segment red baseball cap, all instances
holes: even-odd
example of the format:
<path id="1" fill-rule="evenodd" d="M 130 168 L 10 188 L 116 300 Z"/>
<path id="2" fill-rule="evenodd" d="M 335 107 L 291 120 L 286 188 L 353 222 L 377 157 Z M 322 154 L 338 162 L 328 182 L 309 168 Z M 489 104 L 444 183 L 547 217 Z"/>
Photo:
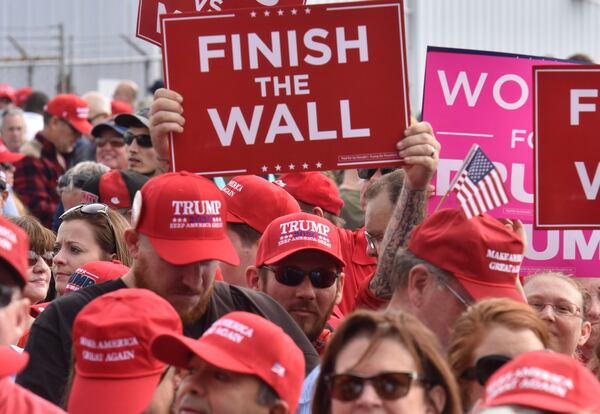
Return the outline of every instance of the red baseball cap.
<path id="1" fill-rule="evenodd" d="M 524 246 L 522 241 L 514 232 L 510 231 L 497 220 L 486 214 L 467 219 L 461 209 L 443 209 L 427 218 L 414 229 L 408 244 L 408 249 L 417 256 L 444 270 L 453 273 L 464 288 L 476 301 L 487 297 L 508 297 L 525 303 L 523 295 L 517 290 L 516 285 L 522 259 Z"/>
<path id="2" fill-rule="evenodd" d="M 68 413 L 140 413 L 149 405 L 165 367 L 163 363 L 155 358 L 151 352 L 151 342 L 157 335 L 167 333 L 182 334 L 181 319 L 173 307 L 164 299 L 148 289 L 139 289 L 127 288 L 108 293 L 97 298 L 85 306 L 76 317 L 72 330 L 75 364 L 75 373 L 68 403 Z"/>
<path id="3" fill-rule="evenodd" d="M 18 226 L 9 221 L 5 218 L 0 216 L 0 259 L 2 259 L 15 271 L 15 275 L 18 276 L 16 280 L 22 288 L 28 281 L 27 271 L 29 267 L 28 262 L 29 242 L 27 234 Z"/>
<path id="4" fill-rule="evenodd" d="M 33 91 L 34 90 L 30 87 L 23 87 L 15 91 L 15 102 L 17 106 L 22 107 L 25 102 L 29 96 L 30 96 Z"/>
<path id="5" fill-rule="evenodd" d="M 99 176 L 94 177 L 87 181 L 83 186 L 82 202 L 87 203 L 94 203 L 98 202 L 103 203 L 114 209 L 127 209 L 132 207 L 132 202 L 135 195 L 149 179 L 147 176 L 128 170 L 112 170 Z"/>
<path id="6" fill-rule="evenodd" d="M 206 178 L 186 172 L 175 172 L 160 175 L 149 180 L 135 196 L 132 208 L 132 225 L 138 232 L 147 236 L 161 258 L 174 265 L 179 265 L 208 260 L 218 260 L 236 266 L 240 263 L 238 256 L 226 233 L 226 225 L 227 209 L 223 194 L 213 182 Z"/>
<path id="7" fill-rule="evenodd" d="M 520 355 L 500 368 L 486 383 L 484 397 L 482 401 L 482 408 L 494 407 L 504 405 L 515 405 L 545 410 L 555 413 L 570 413 L 579 412 L 600 413 L 600 384 L 592 372 L 573 357 L 550 351 L 532 351 Z"/>
<path id="8" fill-rule="evenodd" d="M 305 363 L 302 352 L 291 338 L 278 326 L 263 317 L 248 312 L 231 312 L 220 318 L 197 340 L 180 335 L 167 334 L 158 336 L 152 344 L 153 355 L 168 364 L 187 369 L 192 356 L 197 356 L 210 364 L 225 370 L 239 373 L 256 375 L 272 388 L 282 400 L 287 402 L 290 414 L 295 412 L 304 380 Z"/>
<path id="9" fill-rule="evenodd" d="M 92 128 L 92 124 L 88 121 L 89 109 L 87 102 L 78 96 L 73 94 L 59 94 L 49 101 L 45 109 L 46 112 L 52 115 L 60 118 L 66 121 L 74 128 L 81 133 L 86 135 L 90 135 Z"/>
<path id="10" fill-rule="evenodd" d="M 29 359 L 29 355 L 25 352 L 18 352 L 12 347 L 8 345 L 0 345 L 0 378 L 17 374 L 27 365 Z"/>
<path id="11" fill-rule="evenodd" d="M 296 199 L 305 203 L 319 207 L 332 214 L 339 216 L 344 202 L 339 196 L 339 191 L 333 180 L 320 172 L 301 172 L 297 173 L 288 173 L 281 176 L 274 182 L 282 187 Z"/>
<path id="12" fill-rule="evenodd" d="M 65 293 L 73 292 L 91 285 L 102 283 L 106 281 L 116 279 L 124 275 L 129 271 L 129 268 L 117 260 L 111 261 L 97 261 L 89 262 L 80 267 L 73 273 L 69 279 L 65 289 Z"/>
<path id="13" fill-rule="evenodd" d="M 133 112 L 133 109 L 132 105 L 126 102 L 113 100 L 111 102 L 111 111 L 113 115 L 120 114 L 128 114 Z"/>
<path id="14" fill-rule="evenodd" d="M 227 222 L 240 223 L 244 223 L 251 227 L 262 234 L 270 222 L 281 216 L 301 211 L 297 201 L 289 193 L 258 176 L 250 175 L 236 176 L 222 189 L 227 203 Z"/>
<path id="15" fill-rule="evenodd" d="M 14 153 L 9 150 L 5 145 L 1 139 L 0 142 L 0 163 L 14 163 L 19 161 L 25 157 L 25 154 L 19 153 Z"/>
<path id="16" fill-rule="evenodd" d="M 302 212 L 288 215 L 279 218 L 270 223 L 260 239 L 256 255 L 256 266 L 269 265 L 275 263 L 296 252 L 309 249 L 322 251 L 331 256 L 341 267 L 345 266 L 340 244 L 339 235 L 335 226 L 327 219 L 311 214 Z"/>
<path id="17" fill-rule="evenodd" d="M 13 87 L 9 84 L 5 83 L 0 83 L 0 98 L 6 98 L 10 100 L 11 102 L 15 102 L 15 91 Z"/>

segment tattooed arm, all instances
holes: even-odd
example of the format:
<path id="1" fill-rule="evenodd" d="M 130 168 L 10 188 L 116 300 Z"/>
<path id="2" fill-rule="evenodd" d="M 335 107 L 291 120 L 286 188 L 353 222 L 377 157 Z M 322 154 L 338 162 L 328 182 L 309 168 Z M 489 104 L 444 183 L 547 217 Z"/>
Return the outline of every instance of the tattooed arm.
<path id="1" fill-rule="evenodd" d="M 427 192 L 429 183 L 437 167 L 439 159 L 440 143 L 435 139 L 431 125 L 425 122 L 421 122 L 412 126 L 405 131 L 405 137 L 396 146 L 404 162 L 404 168 L 406 175 L 403 187 L 382 241 L 382 254 L 378 261 L 378 266 L 375 274 L 369 285 L 369 290 L 377 297 L 389 299 L 393 293 L 387 277 L 390 273 L 397 250 L 407 244 L 410 233 L 415 225 L 419 224 L 425 217 L 428 196 Z"/>

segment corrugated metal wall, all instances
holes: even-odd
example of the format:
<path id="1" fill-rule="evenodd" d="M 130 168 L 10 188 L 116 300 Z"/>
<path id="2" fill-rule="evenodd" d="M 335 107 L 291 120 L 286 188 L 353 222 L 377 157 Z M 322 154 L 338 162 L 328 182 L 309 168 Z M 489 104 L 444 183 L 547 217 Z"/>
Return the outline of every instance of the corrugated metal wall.
<path id="1" fill-rule="evenodd" d="M 407 30 L 412 102 L 414 108 L 420 108 L 420 102 L 426 49 L 427 45 L 492 50 L 516 53 L 565 57 L 577 52 L 583 52 L 600 62 L 600 0 L 405 0 L 407 11 Z M 57 40 L 49 38 L 57 31 L 48 27 L 63 22 L 67 41 L 67 55 L 81 63 L 81 59 L 101 58 L 136 59 L 140 56 L 118 36 L 122 34 L 134 37 L 138 0 L 0 0 L 0 58 L 19 54 L 6 38 L 11 34 L 35 53 L 57 53 Z M 97 65 L 74 66 L 72 83 L 77 94 L 96 88 L 98 78 L 128 78 L 144 85 L 144 65 L 140 63 L 116 63 Z M 33 86 L 54 94 L 58 71 L 56 67 L 35 67 Z M 27 69 L 23 67 L 5 67 L 14 63 L 0 62 L 0 81 L 6 81 L 17 87 L 24 86 L 27 81 Z M 135 38 L 135 43 L 150 53 L 159 54 L 158 49 Z M 160 64 L 154 63 L 151 67 L 151 77 L 160 75 Z M 332 0 L 308 0 L 308 4 L 336 2 Z M 72 49 L 69 43 L 73 36 Z"/>

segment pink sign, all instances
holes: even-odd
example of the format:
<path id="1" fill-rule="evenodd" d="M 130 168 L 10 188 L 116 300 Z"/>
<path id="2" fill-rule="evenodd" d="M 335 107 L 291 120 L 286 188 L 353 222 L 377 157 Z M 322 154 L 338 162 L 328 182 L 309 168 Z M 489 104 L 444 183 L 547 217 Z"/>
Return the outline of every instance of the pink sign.
<path id="1" fill-rule="evenodd" d="M 533 206 L 534 198 L 532 70 L 533 65 L 568 62 L 520 55 L 438 48 L 429 48 L 427 56 L 423 111 L 423 119 L 431 123 L 442 146 L 441 159 L 435 180 L 436 196 L 431 199 L 430 207 L 432 211 L 446 191 L 472 145 L 476 142 L 495 164 L 503 179 L 510 203 L 491 212 L 493 216 L 520 219 L 526 224 L 529 244 L 522 270 L 523 275 L 550 269 L 556 270 L 582 277 L 600 276 L 600 231 L 564 230 L 539 231 L 533 229 Z M 442 207 L 458 207 L 455 195 L 450 195 Z"/>

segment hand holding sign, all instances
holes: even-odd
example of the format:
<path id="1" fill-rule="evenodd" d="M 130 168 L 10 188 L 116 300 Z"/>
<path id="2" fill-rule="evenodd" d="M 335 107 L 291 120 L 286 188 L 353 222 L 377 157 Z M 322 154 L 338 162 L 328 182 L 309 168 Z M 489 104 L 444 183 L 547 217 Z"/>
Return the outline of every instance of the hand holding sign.
<path id="1" fill-rule="evenodd" d="M 433 134 L 433 130 L 430 124 L 426 122 L 421 122 L 411 126 L 404 132 L 405 138 L 399 141 L 396 146 L 405 165 L 403 167 L 406 173 L 406 184 L 408 188 L 416 190 L 425 189 L 431 180 L 437 168 L 441 146 Z"/>
<path id="2" fill-rule="evenodd" d="M 175 91 L 161 88 L 156 91 L 154 95 L 154 100 L 150 109 L 150 130 L 153 146 L 159 158 L 169 158 L 169 149 L 168 138 L 170 133 L 182 133 L 185 120 L 182 115 L 183 111 L 182 103 L 184 98 Z"/>

